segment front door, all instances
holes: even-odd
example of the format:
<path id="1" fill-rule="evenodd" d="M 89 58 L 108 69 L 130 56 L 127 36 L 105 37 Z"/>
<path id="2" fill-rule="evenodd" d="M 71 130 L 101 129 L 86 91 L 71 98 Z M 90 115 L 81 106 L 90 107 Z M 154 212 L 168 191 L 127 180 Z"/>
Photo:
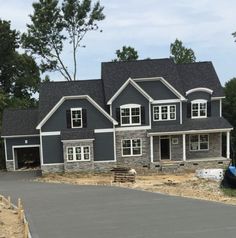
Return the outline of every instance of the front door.
<path id="1" fill-rule="evenodd" d="M 169 160 L 170 158 L 170 139 L 168 138 L 161 138 L 160 141 L 160 150 L 161 160 Z"/>

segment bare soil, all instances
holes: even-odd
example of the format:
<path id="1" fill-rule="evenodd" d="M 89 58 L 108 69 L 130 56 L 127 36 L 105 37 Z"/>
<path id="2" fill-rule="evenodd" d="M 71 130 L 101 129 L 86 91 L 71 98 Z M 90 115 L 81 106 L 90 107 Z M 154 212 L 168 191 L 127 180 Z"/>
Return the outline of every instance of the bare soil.
<path id="1" fill-rule="evenodd" d="M 119 186 L 148 191 L 161 193 L 166 194 L 193 198 L 213 201 L 236 205 L 236 197 L 226 196 L 220 186 L 220 181 L 215 181 L 197 178 L 193 172 L 184 172 L 186 173 L 166 174 L 158 174 L 140 175 L 136 176 L 136 183 L 112 183 L 113 179 L 113 174 L 94 174 L 82 173 L 48 174 L 36 180 L 43 182 L 58 183 L 64 183 L 82 185 L 106 185 Z"/>
<path id="2" fill-rule="evenodd" d="M 0 238 L 23 238 L 23 223 L 20 223 L 18 217 L 17 213 L 14 210 L 10 209 L 7 208 L 6 205 L 0 202 Z"/>

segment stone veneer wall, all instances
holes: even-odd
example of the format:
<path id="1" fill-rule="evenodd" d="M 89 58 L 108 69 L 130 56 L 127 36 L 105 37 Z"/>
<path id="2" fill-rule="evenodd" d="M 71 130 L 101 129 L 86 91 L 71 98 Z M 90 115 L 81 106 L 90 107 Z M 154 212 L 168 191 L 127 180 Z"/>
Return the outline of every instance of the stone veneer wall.
<path id="1" fill-rule="evenodd" d="M 64 164 L 54 164 L 56 165 L 50 164 L 51 165 L 44 164 L 46 165 L 41 165 L 42 174 L 43 173 L 51 173 L 64 172 Z"/>
<path id="2" fill-rule="evenodd" d="M 209 150 L 205 151 L 190 151 L 189 148 L 189 135 L 186 136 L 186 159 L 188 160 L 193 159 L 208 158 L 221 157 L 222 155 L 222 137 L 221 133 L 213 133 L 209 134 Z"/>
<path id="3" fill-rule="evenodd" d="M 120 166 L 126 166 L 134 168 L 141 167 L 145 167 L 150 165 L 150 139 L 151 138 L 147 137 L 147 133 L 146 130 L 138 130 L 134 131 L 116 131 L 116 155 L 117 165 Z M 121 141 L 124 139 L 141 139 L 142 141 L 142 154 L 141 156 L 137 156 L 123 157 L 122 154 L 122 148 Z"/>
<path id="4" fill-rule="evenodd" d="M 6 161 L 6 167 L 7 171 L 14 171 L 14 164 L 13 160 L 11 161 Z"/>
<path id="5" fill-rule="evenodd" d="M 94 150 L 93 141 L 86 141 L 82 142 L 64 142 L 63 145 L 64 166 L 64 168 L 65 172 L 69 172 L 86 171 L 90 171 L 94 170 Z M 67 161 L 66 148 L 69 146 L 89 146 L 90 148 L 90 161 L 73 161 L 71 162 Z"/>

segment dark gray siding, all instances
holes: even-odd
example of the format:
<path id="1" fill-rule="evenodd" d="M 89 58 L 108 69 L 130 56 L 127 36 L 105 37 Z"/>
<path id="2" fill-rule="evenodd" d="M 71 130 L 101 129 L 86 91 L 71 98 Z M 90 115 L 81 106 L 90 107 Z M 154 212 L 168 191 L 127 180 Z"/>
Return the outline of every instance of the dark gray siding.
<path id="1" fill-rule="evenodd" d="M 71 100 L 67 100 L 64 102 L 62 104 L 56 111 L 48 120 L 42 128 L 42 131 L 59 131 L 64 130 L 67 128 L 66 115 L 66 110 L 70 110 L 70 108 L 82 108 L 87 110 L 87 129 L 111 128 L 113 127 L 112 122 L 108 119 L 97 109 L 88 101 L 85 99 L 73 99 Z"/>
<path id="2" fill-rule="evenodd" d="M 152 126 L 163 125 L 169 125 L 180 124 L 180 103 L 169 103 L 167 104 L 152 104 L 151 110 L 152 110 L 151 116 L 152 118 Z M 176 120 L 162 121 L 154 121 L 153 118 L 153 107 L 156 106 L 160 106 L 162 105 L 175 105 L 176 107 Z"/>
<path id="3" fill-rule="evenodd" d="M 187 97 L 188 101 L 190 101 L 198 99 L 204 99 L 208 101 L 210 100 L 211 96 L 209 93 L 203 92 L 196 92 L 189 94 Z"/>
<path id="4" fill-rule="evenodd" d="M 168 88 L 160 81 L 147 81 L 145 82 L 138 82 L 139 86 L 141 86 L 144 91 L 148 93 L 154 100 L 174 99 L 175 99 L 179 98 Z"/>
<path id="5" fill-rule="evenodd" d="M 110 133 L 96 133 L 95 136 L 95 141 L 94 152 L 95 156 L 94 157 L 94 161 L 105 161 L 114 160 L 114 147 L 113 138 L 113 134 L 112 132 Z"/>
<path id="6" fill-rule="evenodd" d="M 58 136 L 42 136 L 43 154 L 43 162 L 44 164 L 55 163 L 62 163 L 64 162 L 63 157 L 63 148 L 60 135 Z"/>
<path id="7" fill-rule="evenodd" d="M 215 117 L 219 117 L 220 115 L 220 100 L 215 100 L 217 101 L 212 101 L 211 104 L 211 115 Z"/>
<path id="8" fill-rule="evenodd" d="M 38 137 L 21 137 L 19 138 L 8 138 L 6 139 L 7 151 L 7 159 L 9 160 L 13 160 L 12 150 L 12 146 L 18 146 L 23 145 L 21 146 L 30 145 L 39 145 L 40 143 L 40 138 Z M 25 143 L 25 140 L 29 141 L 27 142 L 29 143 Z"/>
<path id="9" fill-rule="evenodd" d="M 145 124 L 143 125 L 149 125 L 149 103 L 147 99 L 135 88 L 131 85 L 129 84 L 119 95 L 113 102 L 112 105 L 112 112 L 113 118 L 117 119 L 116 116 L 116 108 L 118 108 L 122 105 L 127 104 L 140 104 L 140 105 L 145 107 Z"/>

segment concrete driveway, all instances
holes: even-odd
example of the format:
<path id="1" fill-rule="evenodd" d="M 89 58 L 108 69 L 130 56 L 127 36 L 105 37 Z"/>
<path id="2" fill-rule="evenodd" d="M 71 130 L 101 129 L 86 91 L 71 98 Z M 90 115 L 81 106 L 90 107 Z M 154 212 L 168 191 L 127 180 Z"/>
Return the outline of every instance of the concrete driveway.
<path id="1" fill-rule="evenodd" d="M 174 238 L 217 238 L 233 238 L 236 234 L 236 207 L 210 202 L 167 196 L 158 194 L 112 187 L 98 186 L 75 186 L 71 185 L 39 183 L 30 181 L 35 175 L 35 173 L 27 173 L 17 172 L 15 173 L 0 173 L 0 194 L 9 195 L 16 200 L 19 196 L 23 200 L 32 233 L 34 238 L 98 238 Z"/>

